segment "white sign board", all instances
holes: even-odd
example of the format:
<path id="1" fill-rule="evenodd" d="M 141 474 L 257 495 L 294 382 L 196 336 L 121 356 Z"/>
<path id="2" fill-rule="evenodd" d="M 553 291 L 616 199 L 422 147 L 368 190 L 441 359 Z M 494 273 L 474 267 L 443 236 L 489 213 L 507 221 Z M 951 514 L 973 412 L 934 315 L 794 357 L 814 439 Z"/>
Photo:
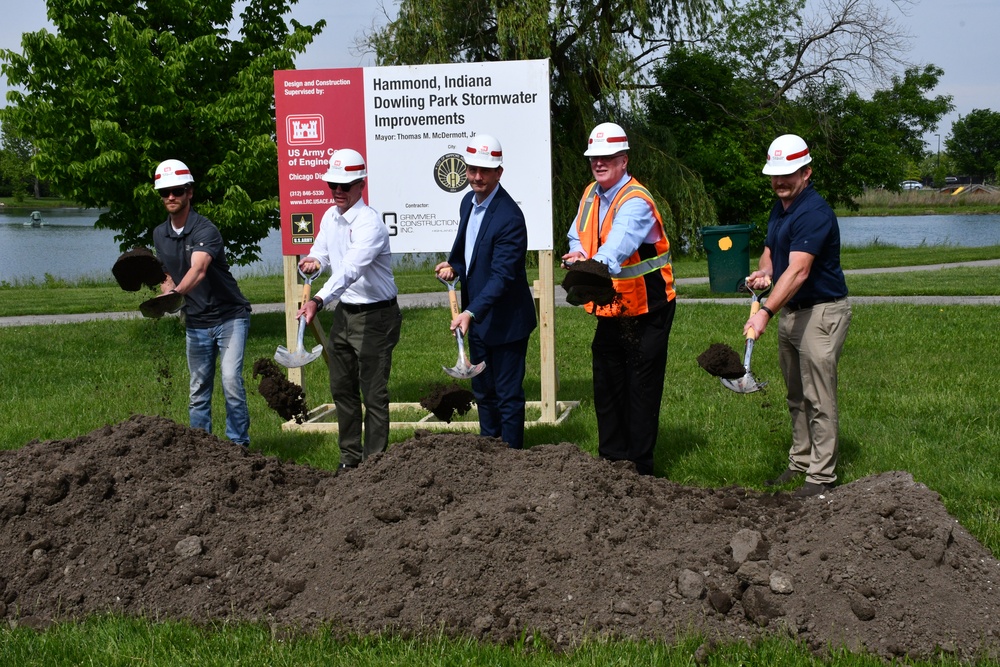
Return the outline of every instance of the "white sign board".
<path id="1" fill-rule="evenodd" d="M 529 251 L 553 249 L 549 89 L 549 61 L 519 61 L 274 72 L 283 246 L 283 255 L 305 255 L 319 230 L 320 218 L 333 202 L 322 178 L 334 149 L 353 148 L 365 156 L 369 173 L 365 201 L 380 212 L 390 232 L 393 253 L 449 252 L 456 236 L 460 200 L 468 192 L 462 155 L 470 139 L 480 133 L 495 135 L 503 147 L 502 185 L 520 205 L 527 221 Z"/>

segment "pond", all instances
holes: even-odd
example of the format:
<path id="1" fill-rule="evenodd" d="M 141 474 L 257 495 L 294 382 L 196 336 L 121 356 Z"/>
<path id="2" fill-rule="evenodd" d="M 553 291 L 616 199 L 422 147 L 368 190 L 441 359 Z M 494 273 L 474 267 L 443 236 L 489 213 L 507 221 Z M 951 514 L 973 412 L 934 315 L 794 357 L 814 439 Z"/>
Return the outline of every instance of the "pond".
<path id="1" fill-rule="evenodd" d="M 921 216 L 851 217 L 839 218 L 842 245 L 864 246 L 876 243 L 905 247 L 917 247 L 923 245 L 945 245 L 963 247 L 976 247 L 1000 245 L 1000 215 L 925 215 Z"/>
<path id="2" fill-rule="evenodd" d="M 100 212 L 92 209 L 53 209 L 41 210 L 41 224 L 32 226 L 31 209 L 0 209 L 0 282 L 27 281 L 31 279 L 41 280 L 48 274 L 56 278 L 75 280 L 86 278 L 111 280 L 111 268 L 121 253 L 117 244 L 114 231 L 94 228 L 94 224 Z M 233 267 L 236 277 L 266 273 L 280 274 L 282 269 L 280 236 L 278 231 L 274 231 L 260 244 L 263 260 L 244 267 Z"/>
<path id="3" fill-rule="evenodd" d="M 120 254 L 114 231 L 93 228 L 99 212 L 85 209 L 53 209 L 41 211 L 41 226 L 32 226 L 31 209 L 0 209 L 0 282 L 42 280 L 46 274 L 70 281 L 84 278 L 111 279 L 110 269 Z M 878 243 L 907 247 L 925 245 L 947 245 L 973 247 L 1000 244 L 1000 215 L 939 215 L 933 216 L 844 217 L 840 219 L 843 245 L 862 246 Z M 244 267 L 233 267 L 236 276 L 282 273 L 280 232 L 274 230 L 261 244 L 263 260 Z M 394 265 L 405 261 L 405 255 L 394 255 Z"/>

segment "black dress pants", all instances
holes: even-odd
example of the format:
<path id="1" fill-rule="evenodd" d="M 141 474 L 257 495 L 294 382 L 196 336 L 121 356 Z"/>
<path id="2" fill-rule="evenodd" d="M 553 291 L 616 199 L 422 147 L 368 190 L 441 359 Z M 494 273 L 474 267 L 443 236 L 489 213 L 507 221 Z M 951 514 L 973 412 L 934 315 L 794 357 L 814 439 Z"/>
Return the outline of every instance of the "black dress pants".
<path id="1" fill-rule="evenodd" d="M 599 457 L 613 461 L 628 460 L 634 463 L 639 474 L 652 475 L 655 443 L 657 438 L 670 332 L 675 311 L 676 300 L 672 300 L 654 312 L 634 317 L 599 317 L 592 345 L 594 394 L 599 440 Z"/>

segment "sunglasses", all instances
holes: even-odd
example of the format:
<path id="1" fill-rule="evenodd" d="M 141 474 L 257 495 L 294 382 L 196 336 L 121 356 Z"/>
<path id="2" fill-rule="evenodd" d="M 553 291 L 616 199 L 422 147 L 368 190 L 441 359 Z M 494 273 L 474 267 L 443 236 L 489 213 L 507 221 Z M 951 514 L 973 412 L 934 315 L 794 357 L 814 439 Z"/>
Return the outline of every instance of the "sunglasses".
<path id="1" fill-rule="evenodd" d="M 359 179 L 347 184 L 327 182 L 327 184 L 331 190 L 331 191 L 336 192 L 338 189 L 345 192 L 349 191 L 356 185 L 363 182 L 364 179 Z"/>
<path id="2" fill-rule="evenodd" d="M 177 188 L 172 188 L 157 190 L 162 198 L 166 199 L 171 195 L 176 198 L 180 198 L 187 192 L 188 188 L 186 187 L 175 187 Z"/>

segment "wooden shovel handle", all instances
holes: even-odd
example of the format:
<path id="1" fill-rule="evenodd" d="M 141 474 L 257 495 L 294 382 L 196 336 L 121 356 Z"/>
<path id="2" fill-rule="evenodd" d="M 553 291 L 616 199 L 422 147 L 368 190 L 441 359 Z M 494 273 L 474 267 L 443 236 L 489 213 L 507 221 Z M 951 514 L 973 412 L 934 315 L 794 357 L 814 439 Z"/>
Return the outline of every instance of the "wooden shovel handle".
<path id="1" fill-rule="evenodd" d="M 306 282 L 303 286 L 303 291 L 300 306 L 303 305 L 309 301 L 311 294 L 311 287 L 310 283 Z"/>
<path id="2" fill-rule="evenodd" d="M 756 299 L 752 300 L 750 315 L 751 318 L 760 310 L 761 306 L 760 302 Z M 756 340 L 757 334 L 753 327 L 750 327 L 746 333 L 746 338 L 750 340 Z"/>
<path id="3" fill-rule="evenodd" d="M 461 310 L 456 291 L 452 288 L 449 288 L 448 295 L 449 293 L 449 303 L 452 317 L 452 321 L 461 314 Z"/>

